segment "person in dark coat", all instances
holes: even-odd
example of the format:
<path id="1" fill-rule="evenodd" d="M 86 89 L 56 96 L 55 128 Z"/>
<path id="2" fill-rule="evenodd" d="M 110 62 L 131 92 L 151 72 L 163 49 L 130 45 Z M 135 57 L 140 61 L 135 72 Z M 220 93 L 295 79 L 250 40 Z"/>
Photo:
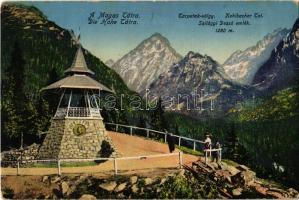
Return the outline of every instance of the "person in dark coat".
<path id="1" fill-rule="evenodd" d="M 219 162 L 220 158 L 220 151 L 212 151 L 212 161 L 213 163 L 215 159 L 217 163 Z M 216 144 L 215 144 L 211 147 L 214 149 L 220 149 L 221 147 L 220 143 L 217 141 Z"/>
<path id="2" fill-rule="evenodd" d="M 217 163 L 218 162 L 217 151 L 212 151 L 211 153 L 212 161 L 213 163 L 215 159 Z M 210 144 L 212 145 L 212 149 L 216 149 L 216 145 L 214 144 Z"/>
<path id="3" fill-rule="evenodd" d="M 173 135 L 170 133 L 169 134 L 166 130 L 167 137 L 167 141 L 170 153 L 172 153 L 175 149 L 175 143 Z"/>

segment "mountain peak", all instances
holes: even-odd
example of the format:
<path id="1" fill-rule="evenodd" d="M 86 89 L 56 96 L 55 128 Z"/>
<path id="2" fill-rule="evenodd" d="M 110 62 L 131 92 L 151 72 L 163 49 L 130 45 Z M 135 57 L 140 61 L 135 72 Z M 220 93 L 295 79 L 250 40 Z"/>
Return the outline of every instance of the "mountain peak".
<path id="1" fill-rule="evenodd" d="M 194 56 L 196 54 L 192 51 L 189 51 L 186 56 L 186 57 L 190 58 Z"/>
<path id="2" fill-rule="evenodd" d="M 144 40 L 144 42 L 150 42 L 148 41 L 153 42 L 159 41 L 163 43 L 164 43 L 170 47 L 171 47 L 171 44 L 168 39 L 161 34 L 157 32 L 153 34 L 149 37 L 150 38 Z"/>
<path id="3" fill-rule="evenodd" d="M 180 60 L 183 57 L 175 51 L 166 37 L 163 36 L 159 33 L 155 33 L 148 38 L 144 40 L 135 48 L 116 62 L 113 67 L 122 77 L 130 88 L 138 92 L 140 92 L 148 88 L 152 81 L 158 78 L 159 75 L 167 71 L 172 65 Z"/>
<path id="4" fill-rule="evenodd" d="M 277 90 L 293 84 L 294 84 L 297 76 L 298 76 L 299 56 L 299 17 L 295 23 L 290 33 L 288 33 L 287 37 L 280 41 L 280 42 L 275 48 L 272 52 L 269 58 L 259 69 L 255 75 L 252 83 L 257 89 L 262 90 Z"/>
<path id="5" fill-rule="evenodd" d="M 286 37 L 290 30 L 283 28 L 279 28 L 264 36 L 263 38 L 254 45 L 242 51 L 239 50 L 235 52 L 224 62 L 223 67 L 226 73 L 232 80 L 241 84 L 249 85 L 251 84 L 256 73 L 262 64 L 266 62 L 266 61 L 270 56 L 272 51 L 279 43 L 281 41 Z"/>
<path id="6" fill-rule="evenodd" d="M 38 23 L 41 24 L 45 23 L 47 21 L 47 17 L 39 10 L 36 7 L 32 6 L 27 6 L 19 4 L 11 3 L 4 3 L 1 8 L 1 13 L 2 11 L 1 17 L 8 18 L 16 20 L 18 21 L 14 21 L 19 24 L 19 23 L 34 24 Z M 2 21 L 6 21 L 8 20 L 4 20 Z"/>
<path id="7" fill-rule="evenodd" d="M 154 37 L 158 37 L 165 38 L 163 35 L 157 32 L 153 34 L 149 37 L 151 38 Z"/>

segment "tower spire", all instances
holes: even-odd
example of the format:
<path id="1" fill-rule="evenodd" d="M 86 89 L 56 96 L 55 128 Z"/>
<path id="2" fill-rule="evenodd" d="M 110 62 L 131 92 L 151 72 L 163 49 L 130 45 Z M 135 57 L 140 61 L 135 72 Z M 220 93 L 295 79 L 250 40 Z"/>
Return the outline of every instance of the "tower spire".
<path id="1" fill-rule="evenodd" d="M 66 75 L 68 73 L 86 73 L 92 75 L 94 75 L 94 72 L 89 69 L 88 68 L 82 50 L 81 44 L 79 43 L 77 52 L 76 53 L 76 54 L 71 67 L 66 70 L 65 71 Z"/>

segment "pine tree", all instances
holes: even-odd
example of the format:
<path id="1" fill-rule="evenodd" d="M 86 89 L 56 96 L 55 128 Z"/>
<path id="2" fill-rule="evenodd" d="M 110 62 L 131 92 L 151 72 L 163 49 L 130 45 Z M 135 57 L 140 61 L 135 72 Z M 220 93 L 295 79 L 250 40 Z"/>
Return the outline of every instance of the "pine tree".
<path id="1" fill-rule="evenodd" d="M 241 144 L 237 135 L 236 128 L 236 126 L 234 122 L 233 121 L 230 125 L 230 131 L 227 137 L 226 136 L 225 146 L 227 147 L 226 156 L 227 157 L 237 162 L 239 162 L 243 164 L 247 164 L 249 160 L 249 155 L 247 151 L 243 145 Z"/>
<path id="2" fill-rule="evenodd" d="M 179 126 L 176 122 L 175 127 L 175 131 L 173 132 L 177 135 L 180 135 L 179 128 Z"/>
<path id="3" fill-rule="evenodd" d="M 7 68 L 6 72 L 6 77 L 3 81 L 2 86 L 2 123 L 3 121 L 2 138 L 8 139 L 2 144 L 3 147 L 13 145 L 13 143 L 17 143 L 18 139 L 20 139 L 20 135 L 24 128 L 24 124 L 22 118 L 23 113 L 24 115 L 24 105 L 25 97 L 23 89 L 24 87 L 24 68 L 25 62 L 23 58 L 23 54 L 21 49 L 17 41 L 14 45 L 11 55 L 11 60 L 9 68 Z"/>
<path id="4" fill-rule="evenodd" d="M 3 82 L 2 87 L 2 112 L 3 116 L 2 121 L 4 125 L 2 131 L 2 139 L 5 138 L 5 142 L 2 143 L 3 149 L 9 146 L 20 147 L 21 145 L 22 137 L 26 138 L 26 143 L 31 143 L 34 139 L 36 137 L 37 127 L 36 125 L 37 113 L 34 102 L 33 102 L 26 96 L 25 91 L 25 61 L 23 57 L 23 53 L 21 48 L 17 42 L 14 45 L 11 55 L 11 60 L 9 68 L 7 68 L 6 72 L 6 77 Z"/>
<path id="5" fill-rule="evenodd" d="M 139 114 L 139 121 L 137 125 L 137 126 L 142 128 L 146 128 L 146 121 L 145 116 L 140 113 Z"/>
<path id="6" fill-rule="evenodd" d="M 225 140 L 226 145 L 224 146 L 227 146 L 227 156 L 232 159 L 236 158 L 235 157 L 235 155 L 237 140 L 237 136 L 235 128 L 235 124 L 232 122 L 230 125 L 230 129 L 227 137 L 226 138 L 226 142 Z"/>
<path id="7" fill-rule="evenodd" d="M 49 91 L 44 91 L 44 100 L 46 100 L 48 104 L 49 110 L 48 108 L 50 116 L 51 115 L 54 115 L 56 111 L 59 101 L 60 97 L 58 96 L 62 94 L 60 94 Z M 48 75 L 48 77 L 49 77 L 46 85 L 49 85 L 59 80 L 59 76 L 57 72 L 56 68 L 52 68 Z"/>
<path id="8" fill-rule="evenodd" d="M 41 96 L 40 97 L 37 103 L 36 108 L 37 114 L 36 123 L 38 132 L 43 132 L 47 130 L 50 124 L 50 119 L 52 115 L 49 112 L 49 105 L 47 101 Z"/>

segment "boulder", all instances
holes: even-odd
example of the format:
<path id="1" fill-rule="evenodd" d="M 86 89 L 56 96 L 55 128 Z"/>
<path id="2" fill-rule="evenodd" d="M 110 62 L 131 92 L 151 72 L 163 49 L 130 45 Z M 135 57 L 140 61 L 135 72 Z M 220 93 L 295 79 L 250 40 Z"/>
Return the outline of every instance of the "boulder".
<path id="1" fill-rule="evenodd" d="M 222 170 L 227 170 L 228 166 L 225 162 L 221 162 L 219 165 L 219 168 Z"/>
<path id="2" fill-rule="evenodd" d="M 161 178 L 160 183 L 158 184 L 163 185 L 165 183 L 167 179 L 165 178 Z"/>
<path id="3" fill-rule="evenodd" d="M 43 176 L 42 181 L 43 183 L 47 183 L 49 180 L 49 176 Z"/>
<path id="4" fill-rule="evenodd" d="M 69 190 L 69 186 L 67 182 L 65 181 L 64 180 L 61 184 L 61 189 L 63 196 L 65 193 L 66 195 Z"/>
<path id="5" fill-rule="evenodd" d="M 181 169 L 178 174 L 178 176 L 184 176 L 185 172 L 185 170 L 183 169 Z"/>
<path id="6" fill-rule="evenodd" d="M 144 181 L 145 185 L 149 185 L 153 183 L 153 180 L 150 178 L 145 178 Z"/>
<path id="7" fill-rule="evenodd" d="M 242 193 L 242 188 L 237 188 L 232 190 L 232 195 L 236 197 L 241 195 Z"/>
<path id="8" fill-rule="evenodd" d="M 236 167 L 229 165 L 228 164 L 227 169 L 230 173 L 232 176 L 233 176 L 240 172 L 241 171 L 236 168 Z"/>
<path id="9" fill-rule="evenodd" d="M 273 191 L 269 191 L 269 190 L 266 192 L 268 197 L 273 198 L 279 199 L 283 199 L 286 197 L 284 195 L 279 192 Z"/>
<path id="10" fill-rule="evenodd" d="M 228 183 L 232 183 L 231 178 L 230 176 L 224 176 L 224 178 Z"/>
<path id="11" fill-rule="evenodd" d="M 160 193 L 162 189 L 159 187 L 156 188 L 156 193 Z"/>
<path id="12" fill-rule="evenodd" d="M 56 183 L 60 181 L 62 179 L 58 176 L 55 176 L 51 178 L 51 183 Z"/>
<path id="13" fill-rule="evenodd" d="M 84 194 L 78 199 L 81 200 L 96 200 L 97 198 L 95 196 L 88 194 Z"/>
<path id="14" fill-rule="evenodd" d="M 215 171 L 215 169 L 214 164 L 207 162 L 206 165 L 207 170 L 211 170 Z"/>
<path id="15" fill-rule="evenodd" d="M 127 183 L 125 182 L 126 183 L 122 183 L 118 185 L 115 189 L 115 192 L 119 192 L 123 191 L 126 187 Z"/>
<path id="16" fill-rule="evenodd" d="M 117 185 L 115 181 L 110 182 L 104 183 L 99 185 L 99 187 L 105 190 L 110 192 L 114 190 Z"/>
<path id="17" fill-rule="evenodd" d="M 256 192 L 265 197 L 266 197 L 267 193 L 267 191 L 268 189 L 264 187 L 263 187 L 259 184 L 257 183 L 256 183 L 252 184 L 252 185 Z"/>
<path id="18" fill-rule="evenodd" d="M 131 189 L 133 193 L 137 193 L 139 189 L 135 183 L 131 188 Z"/>
<path id="19" fill-rule="evenodd" d="M 299 194 L 298 191 L 294 190 L 296 189 L 290 188 L 287 190 L 290 197 L 295 198 L 299 198 Z"/>
<path id="20" fill-rule="evenodd" d="M 220 169 L 219 168 L 219 167 L 218 163 L 214 162 L 212 162 L 211 161 L 210 166 L 212 166 L 214 170 Z"/>
<path id="21" fill-rule="evenodd" d="M 243 186 L 247 185 L 246 186 L 250 185 L 251 182 L 254 181 L 256 174 L 256 173 L 250 170 L 246 171 L 243 171 L 238 173 L 231 177 L 232 182 L 235 184 Z"/>
<path id="22" fill-rule="evenodd" d="M 138 178 L 137 176 L 132 176 L 131 178 L 130 176 L 130 181 L 131 185 L 135 184 L 137 182 Z"/>
<path id="23" fill-rule="evenodd" d="M 238 170 L 242 171 L 246 171 L 250 170 L 247 166 L 243 165 L 240 165 L 236 167 Z"/>

